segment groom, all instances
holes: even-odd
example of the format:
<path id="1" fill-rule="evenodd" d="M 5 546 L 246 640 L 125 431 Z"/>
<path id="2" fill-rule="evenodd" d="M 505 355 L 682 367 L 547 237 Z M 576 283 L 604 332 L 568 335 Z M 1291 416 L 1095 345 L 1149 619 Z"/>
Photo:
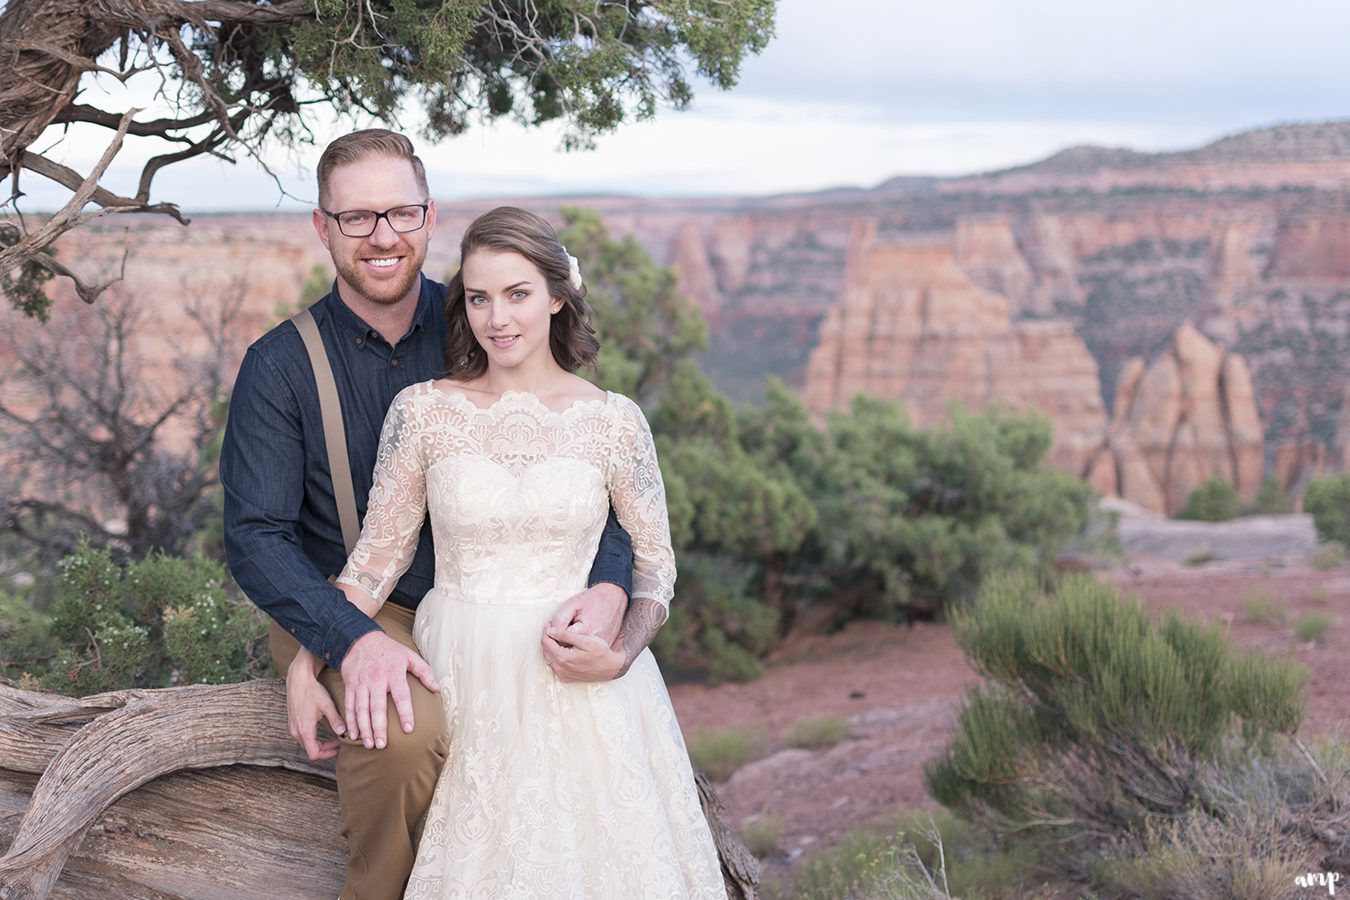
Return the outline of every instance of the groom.
<path id="1" fill-rule="evenodd" d="M 313 372 L 297 329 L 288 320 L 249 347 L 233 391 L 219 469 L 224 495 L 225 541 L 230 570 L 247 595 L 272 618 L 271 648 L 278 670 L 285 673 L 290 730 L 313 760 L 336 757 L 337 783 L 349 853 L 342 897 L 384 900 L 400 896 L 414 860 L 416 827 L 431 798 L 446 751 L 445 720 L 432 671 L 416 650 L 411 631 L 415 608 L 432 584 L 434 564 L 429 525 L 424 522 L 413 563 L 373 620 L 356 609 L 330 582 L 346 561 Z M 319 209 L 313 212 L 313 227 L 330 254 L 337 274 L 333 290 L 312 307 L 340 396 L 358 512 L 365 515 L 383 417 L 395 394 L 404 387 L 445 374 L 445 288 L 420 273 L 437 216 L 422 164 L 405 135 L 373 128 L 339 137 L 325 149 L 318 166 Z M 632 581 L 631 540 L 610 515 L 587 590 L 566 601 L 550 625 L 615 641 Z M 555 672 L 565 680 L 591 680 L 583 654 L 565 654 L 542 642 Z M 318 720 L 326 719 L 339 740 L 318 740 Z"/>

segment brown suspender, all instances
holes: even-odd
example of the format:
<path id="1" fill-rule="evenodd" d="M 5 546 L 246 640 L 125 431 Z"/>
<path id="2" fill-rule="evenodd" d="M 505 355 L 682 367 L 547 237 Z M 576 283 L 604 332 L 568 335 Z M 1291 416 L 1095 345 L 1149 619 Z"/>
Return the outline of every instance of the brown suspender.
<path id="1" fill-rule="evenodd" d="M 324 435 L 335 499 L 346 551 L 350 555 L 356 544 L 360 532 L 340 401 L 331 366 L 324 347 L 322 338 L 310 310 L 306 308 L 291 318 L 303 340 L 310 359 L 318 392 Z"/>

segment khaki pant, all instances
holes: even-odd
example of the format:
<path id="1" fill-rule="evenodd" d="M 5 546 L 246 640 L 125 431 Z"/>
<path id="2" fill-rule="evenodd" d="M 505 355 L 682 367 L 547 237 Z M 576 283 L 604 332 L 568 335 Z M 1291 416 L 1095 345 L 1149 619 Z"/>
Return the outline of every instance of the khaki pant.
<path id="1" fill-rule="evenodd" d="M 393 703 L 388 704 L 388 737 L 385 749 L 366 749 L 362 742 L 343 739 L 335 766 L 344 834 L 348 842 L 348 860 L 341 900 L 396 900 L 401 897 L 415 857 L 417 827 L 430 804 L 439 770 L 446 757 L 445 718 L 439 695 L 429 692 L 416 677 L 409 676 L 415 723 L 412 734 L 403 733 Z M 412 635 L 413 611 L 387 602 L 374 618 L 389 636 L 416 651 Z M 272 656 L 279 672 L 285 674 L 299 647 L 292 636 L 273 621 L 269 637 Z M 344 688 L 340 673 L 327 667 L 318 676 L 341 714 Z"/>

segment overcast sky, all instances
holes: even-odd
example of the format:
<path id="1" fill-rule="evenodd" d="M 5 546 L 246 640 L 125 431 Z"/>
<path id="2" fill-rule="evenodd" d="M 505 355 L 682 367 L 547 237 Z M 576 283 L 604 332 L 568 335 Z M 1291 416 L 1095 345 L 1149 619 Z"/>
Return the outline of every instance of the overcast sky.
<path id="1" fill-rule="evenodd" d="M 868 187 L 897 174 L 965 174 L 1029 162 L 1081 142 L 1159 151 L 1193 147 L 1229 133 L 1277 123 L 1350 117 L 1350 68 L 1345 61 L 1345 36 L 1350 33 L 1350 3 L 1345 0 L 1227 0 L 829 0 L 780 0 L 776 37 L 761 56 L 746 60 L 739 87 L 725 94 L 699 81 L 692 111 L 662 111 L 655 119 L 601 138 L 595 152 L 559 152 L 560 130 L 497 125 L 434 146 L 420 145 L 437 198 L 593 192 L 675 196 L 761 194 L 847 185 Z M 179 202 L 187 210 L 277 207 L 276 186 L 254 166 L 205 160 L 168 168 L 156 179 L 156 197 Z M 315 151 L 270 161 L 292 192 L 312 204 Z M 130 192 L 149 147 L 128 147 L 110 186 Z M 106 134 L 96 130 L 64 151 L 72 165 L 98 158 Z M 26 209 L 45 208 L 63 198 L 30 177 Z"/>

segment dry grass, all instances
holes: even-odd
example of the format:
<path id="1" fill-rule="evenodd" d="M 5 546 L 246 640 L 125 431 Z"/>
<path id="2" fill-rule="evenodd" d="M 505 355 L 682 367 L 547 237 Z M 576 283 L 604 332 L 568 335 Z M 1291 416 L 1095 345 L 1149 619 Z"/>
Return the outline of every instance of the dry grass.
<path id="1" fill-rule="evenodd" d="M 693 736 L 688 742 L 688 751 L 694 765 L 700 768 L 715 782 L 724 781 L 743 765 L 764 755 L 768 747 L 767 735 L 761 728 L 738 728 L 721 731 L 704 731 Z"/>
<path id="2" fill-rule="evenodd" d="M 796 722 L 783 737 L 783 742 L 786 746 L 802 749 L 822 749 L 834 746 L 851 737 L 852 730 L 848 720 L 838 715 L 818 718 Z"/>

